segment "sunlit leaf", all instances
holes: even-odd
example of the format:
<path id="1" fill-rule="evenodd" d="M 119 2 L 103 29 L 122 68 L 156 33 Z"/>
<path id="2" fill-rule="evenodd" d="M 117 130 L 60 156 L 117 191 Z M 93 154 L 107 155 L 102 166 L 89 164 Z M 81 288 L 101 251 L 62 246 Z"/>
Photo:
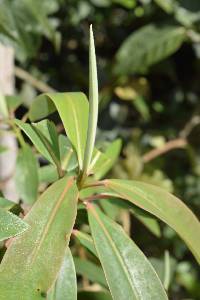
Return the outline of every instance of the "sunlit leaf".
<path id="1" fill-rule="evenodd" d="M 66 133 L 68 137 L 75 149 L 77 153 L 80 169 L 82 169 L 83 165 L 83 160 L 86 142 L 87 131 L 88 125 L 88 114 L 89 108 L 88 101 L 86 97 L 83 93 L 77 93 L 50 93 L 41 95 L 36 98 L 31 107 L 29 115 L 30 119 L 34 121 L 45 117 L 57 110 L 63 123 Z"/>
<path id="2" fill-rule="evenodd" d="M 196 233 L 200 231 L 200 223 L 192 212 L 184 203 L 174 196 L 162 189 L 158 187 L 152 185 L 137 181 L 123 180 L 119 180 L 105 180 L 105 184 L 110 190 L 115 192 L 117 196 L 129 201 L 143 209 L 151 213 L 156 216 L 160 219 L 165 222 L 175 230 L 185 242 L 188 246 L 198 261 L 200 263 L 200 239 L 196 238 Z"/>
<path id="3" fill-rule="evenodd" d="M 51 290 L 48 294 L 48 300 L 76 300 L 77 298 L 77 290 L 76 275 L 75 268 L 72 255 L 71 256 L 71 252 L 69 248 L 67 248 L 62 265 L 57 278 L 56 282 Z"/>
<path id="4" fill-rule="evenodd" d="M 9 238 L 20 234 L 27 230 L 29 228 L 28 224 L 21 219 L 15 215 L 7 211 L 6 209 L 0 208 L 0 241 L 4 240 Z"/>
<path id="5" fill-rule="evenodd" d="M 117 300 L 138 299 L 167 299 L 167 296 L 153 268 L 144 255 L 134 243 L 125 233 L 121 227 L 102 213 L 99 209 L 95 208 L 92 204 L 88 204 L 88 208 L 89 222 L 96 249 L 103 268 L 113 299 Z"/>
<path id="6" fill-rule="evenodd" d="M 49 187 L 36 202 L 30 212 L 26 215 L 25 220 L 30 226 L 21 236 L 16 238 L 9 247 L 3 258 L 0 268 L 0 299 L 15 299 L 34 300 L 42 299 L 55 281 L 63 261 L 66 249 L 75 220 L 77 207 L 78 190 L 72 177 L 68 178 L 65 177 Z"/>
<path id="7" fill-rule="evenodd" d="M 89 114 L 88 127 L 86 145 L 84 156 L 83 167 L 83 172 L 88 175 L 88 171 L 92 157 L 94 146 L 95 141 L 97 124 L 98 114 L 98 104 L 99 106 L 98 99 L 98 84 L 97 73 L 96 58 L 94 40 L 92 25 L 90 25 L 90 32 L 89 53 Z"/>

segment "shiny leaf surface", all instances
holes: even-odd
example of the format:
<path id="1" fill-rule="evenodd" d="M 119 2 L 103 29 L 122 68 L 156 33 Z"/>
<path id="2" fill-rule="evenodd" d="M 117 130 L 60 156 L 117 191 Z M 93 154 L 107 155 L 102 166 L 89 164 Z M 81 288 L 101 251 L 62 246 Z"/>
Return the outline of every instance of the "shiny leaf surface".
<path id="1" fill-rule="evenodd" d="M 122 228 L 116 223 L 103 214 L 99 209 L 95 208 L 92 204 L 88 204 L 87 208 L 88 208 L 89 221 L 96 249 L 104 271 L 112 296 L 114 300 L 141 299 L 147 300 L 148 299 L 159 299 L 157 300 L 168 299 L 159 279 L 153 268 L 144 255 L 131 239 L 127 236 Z"/>
<path id="2" fill-rule="evenodd" d="M 29 226 L 21 219 L 15 215 L 2 208 L 0 208 L 0 241 L 2 241 L 9 238 L 20 234 L 27 230 Z"/>
<path id="3" fill-rule="evenodd" d="M 200 223 L 190 209 L 180 200 L 176 197 L 162 189 L 158 187 L 152 185 L 137 181 L 123 180 L 119 180 L 105 180 L 105 185 L 112 191 L 113 191 L 120 197 L 131 202 L 137 206 L 153 214 L 166 223 L 176 231 L 185 242 L 188 246 L 198 261 L 200 263 L 200 239 L 196 235 L 197 232 L 200 232 Z"/>
<path id="4" fill-rule="evenodd" d="M 77 208 L 77 203 L 78 191 L 73 178 L 67 178 L 65 177 L 49 187 L 36 202 L 30 212 L 26 215 L 25 220 L 30 226 L 26 232 L 12 242 L 3 258 L 0 268 L 0 300 L 8 299 L 12 300 L 17 299 L 30 300 L 42 299 L 54 282 L 62 264 L 66 249 L 75 220 Z"/>
<path id="5" fill-rule="evenodd" d="M 88 125 L 88 114 L 89 108 L 88 101 L 86 97 L 83 93 L 48 93 L 37 97 L 33 103 L 31 107 L 29 115 L 30 119 L 34 121 L 45 117 L 57 110 L 63 123 L 66 133 L 77 153 L 80 169 L 82 169 L 83 165 L 83 161 L 86 142 L 87 131 Z"/>

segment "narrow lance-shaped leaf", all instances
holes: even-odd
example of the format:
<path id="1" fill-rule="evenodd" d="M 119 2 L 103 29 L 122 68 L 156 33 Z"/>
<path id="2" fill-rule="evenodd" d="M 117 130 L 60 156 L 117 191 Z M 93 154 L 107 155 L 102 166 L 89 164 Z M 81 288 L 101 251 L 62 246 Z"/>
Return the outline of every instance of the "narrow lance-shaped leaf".
<path id="1" fill-rule="evenodd" d="M 92 253 L 97 257 L 98 257 L 98 255 L 95 248 L 93 241 L 90 235 L 87 234 L 78 230 L 73 230 L 73 233 L 78 240 L 79 240 L 81 244 L 85 247 Z"/>
<path id="2" fill-rule="evenodd" d="M 167 296 L 155 271 L 144 255 L 131 239 L 127 236 L 122 228 L 116 223 L 103 214 L 99 209 L 95 208 L 92 204 L 88 204 L 88 208 L 89 222 L 96 249 L 104 271 L 112 296 L 114 300 L 125 300 L 129 299 L 136 300 L 145 300 L 149 299 L 160 300 L 166 300 Z"/>
<path id="3" fill-rule="evenodd" d="M 91 160 L 93 152 L 95 140 L 97 124 L 98 114 L 98 86 L 97 73 L 96 58 L 95 51 L 94 38 L 93 34 L 92 25 L 90 25 L 90 33 L 89 54 L 89 113 L 88 128 L 87 135 L 86 148 L 84 156 L 83 171 L 87 174 L 88 170 Z"/>
<path id="4" fill-rule="evenodd" d="M 2 208 L 6 210 L 10 210 L 12 207 L 16 205 L 16 203 L 9 200 L 5 198 L 1 197 L 0 198 L 0 208 Z"/>
<path id="5" fill-rule="evenodd" d="M 104 182 L 107 188 L 111 191 L 115 192 L 117 196 L 129 201 L 143 209 L 151 213 L 166 223 L 174 229 L 186 243 L 196 258 L 199 263 L 200 261 L 200 238 L 197 238 L 197 235 L 200 231 L 200 223 L 192 212 L 181 200 L 162 189 L 153 185 L 137 181 L 125 180 L 112 179 L 110 180 L 105 180 Z"/>
<path id="6" fill-rule="evenodd" d="M 142 224 L 152 232 L 155 236 L 160 237 L 161 237 L 161 233 L 159 225 L 157 219 L 143 210 L 143 211 L 136 207 L 132 208 L 131 207 L 130 211 Z"/>
<path id="7" fill-rule="evenodd" d="M 24 300 L 37 300 L 42 299 L 55 281 L 64 258 L 65 252 L 75 220 L 77 208 L 78 191 L 74 179 L 71 177 L 68 178 L 64 177 L 49 187 L 36 202 L 24 220 L 31 226 L 21 236 L 16 238 L 9 247 L 3 258 L 0 268 L 0 299 L 5 300 L 23 299 Z"/>
<path id="8" fill-rule="evenodd" d="M 16 165 L 15 176 L 15 180 L 17 192 L 19 196 L 25 203 L 32 204 L 36 201 L 38 192 L 38 185 L 39 181 L 38 176 L 38 164 L 37 160 L 32 151 L 31 147 L 27 144 L 25 144 L 20 150 L 18 154 Z"/>
<path id="9" fill-rule="evenodd" d="M 9 238 L 20 234 L 27 230 L 29 226 L 21 219 L 15 215 L 2 208 L 0 208 L 0 241 L 2 241 Z"/>
<path id="10" fill-rule="evenodd" d="M 37 97 L 33 103 L 30 109 L 29 116 L 32 121 L 38 120 L 47 116 L 57 110 L 63 123 L 66 133 L 68 137 L 76 151 L 78 159 L 80 169 L 82 170 L 83 166 L 83 160 L 85 148 L 87 134 L 88 120 L 88 114 L 89 108 L 88 101 L 86 97 L 83 93 L 77 92 L 73 92 L 71 93 L 51 93 L 43 94 Z"/>
<path id="11" fill-rule="evenodd" d="M 101 267 L 97 265 L 91 261 L 85 259 L 77 258 L 79 257 L 74 257 L 74 261 L 77 274 L 81 275 L 85 277 L 91 281 L 95 283 L 99 283 L 101 285 L 105 287 L 107 287 L 107 285 L 105 277 Z"/>
<path id="12" fill-rule="evenodd" d="M 50 120 L 44 120 L 40 122 L 33 124 L 28 124 L 16 119 L 15 122 L 24 132 L 29 138 L 32 142 L 38 151 L 38 152 L 42 154 L 45 158 L 56 166 L 59 164 L 59 160 L 60 156 L 59 153 L 57 137 L 56 130 L 54 123 L 49 121 Z"/>
<path id="13" fill-rule="evenodd" d="M 67 248 L 62 265 L 57 278 L 56 282 L 54 286 L 48 294 L 48 300 L 76 300 L 77 298 L 77 290 L 76 273 L 72 255 L 70 250 L 71 249 Z"/>

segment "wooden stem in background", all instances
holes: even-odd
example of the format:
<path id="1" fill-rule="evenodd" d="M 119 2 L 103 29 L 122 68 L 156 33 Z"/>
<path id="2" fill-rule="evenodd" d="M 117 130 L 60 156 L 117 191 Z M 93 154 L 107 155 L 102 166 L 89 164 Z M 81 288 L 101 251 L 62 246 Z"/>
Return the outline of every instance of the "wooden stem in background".
<path id="1" fill-rule="evenodd" d="M 9 129 L 6 124 L 0 124 L 0 145 L 5 146 L 8 150 L 0 155 L 0 173 L 1 189 L 5 197 L 16 202 L 17 202 L 18 198 L 13 177 L 15 169 L 16 160 L 17 154 L 17 148 L 18 150 L 16 138 L 10 131 L 6 130 Z M 10 47 L 5 46 L 0 43 L 0 93 L 4 95 L 10 95 L 14 94 L 14 50 Z"/>

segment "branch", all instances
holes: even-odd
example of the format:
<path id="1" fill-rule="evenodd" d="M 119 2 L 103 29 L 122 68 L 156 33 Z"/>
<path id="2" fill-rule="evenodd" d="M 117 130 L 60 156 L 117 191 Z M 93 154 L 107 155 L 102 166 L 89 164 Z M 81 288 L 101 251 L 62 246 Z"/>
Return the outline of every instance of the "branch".
<path id="1" fill-rule="evenodd" d="M 41 92 L 55 92 L 57 91 L 45 83 L 37 79 L 31 75 L 26 71 L 18 67 L 15 67 L 14 70 L 15 76 L 27 82 Z"/>
<path id="2" fill-rule="evenodd" d="M 146 163 L 152 160 L 161 155 L 165 154 L 165 153 L 170 151 L 174 149 L 181 148 L 185 148 L 187 144 L 187 143 L 186 139 L 182 138 L 179 138 L 172 140 L 168 142 L 163 146 L 152 150 L 143 155 L 143 162 Z"/>

